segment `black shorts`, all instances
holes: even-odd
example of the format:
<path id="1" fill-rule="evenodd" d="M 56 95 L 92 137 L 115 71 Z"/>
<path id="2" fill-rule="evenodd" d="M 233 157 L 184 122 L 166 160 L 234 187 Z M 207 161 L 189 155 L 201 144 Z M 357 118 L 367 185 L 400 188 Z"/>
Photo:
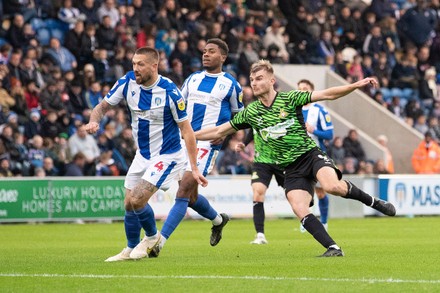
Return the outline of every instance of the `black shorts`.
<path id="1" fill-rule="evenodd" d="M 297 189 L 304 190 L 308 192 L 313 196 L 315 186 L 317 181 L 316 176 L 317 172 L 323 167 L 327 166 L 333 168 L 336 172 L 339 179 L 341 179 L 342 175 L 341 171 L 337 168 L 333 160 L 318 148 L 314 148 L 301 156 L 291 164 L 285 168 L 285 184 L 284 184 L 286 195 L 289 191 Z"/>
<path id="2" fill-rule="evenodd" d="M 258 163 L 254 163 L 252 166 L 252 173 L 251 184 L 254 183 L 258 182 L 263 184 L 267 187 L 269 187 L 272 177 L 273 176 L 275 176 L 275 178 L 279 186 L 283 187 L 284 185 L 284 173 L 283 169 L 278 166 L 274 164 Z"/>

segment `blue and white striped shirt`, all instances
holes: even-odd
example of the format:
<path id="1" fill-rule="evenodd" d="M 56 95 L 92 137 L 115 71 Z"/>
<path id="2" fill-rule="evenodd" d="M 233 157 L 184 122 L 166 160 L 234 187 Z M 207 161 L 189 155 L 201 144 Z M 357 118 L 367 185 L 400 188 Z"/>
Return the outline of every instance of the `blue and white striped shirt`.
<path id="1" fill-rule="evenodd" d="M 207 73 L 206 71 L 199 71 L 190 75 L 185 81 L 182 87 L 182 94 L 186 100 L 188 116 L 189 116 L 193 130 L 196 131 L 208 127 L 220 125 L 230 120 L 233 113 L 241 111 L 244 107 L 242 101 L 242 89 L 240 85 L 233 76 L 228 73 L 223 72 L 216 74 Z"/>
<path id="2" fill-rule="evenodd" d="M 105 98 L 109 104 L 115 105 L 125 99 L 131 115 L 131 124 L 134 140 L 141 153 L 147 160 L 157 155 L 174 153 L 181 149 L 181 137 L 180 130 L 177 124 L 178 123 L 188 119 L 186 108 L 185 101 L 180 91 L 174 83 L 169 79 L 159 75 L 158 79 L 152 86 L 148 87 L 143 86 L 136 83 L 133 71 L 131 71 L 117 81 Z"/>

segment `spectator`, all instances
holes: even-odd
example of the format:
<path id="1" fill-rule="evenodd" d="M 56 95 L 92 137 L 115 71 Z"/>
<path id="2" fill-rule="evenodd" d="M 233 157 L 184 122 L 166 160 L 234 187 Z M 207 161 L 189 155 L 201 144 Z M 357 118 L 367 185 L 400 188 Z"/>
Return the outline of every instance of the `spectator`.
<path id="1" fill-rule="evenodd" d="M 347 135 L 343 140 L 343 146 L 345 150 L 345 156 L 347 157 L 351 157 L 355 158 L 358 162 L 361 161 L 365 161 L 366 157 L 365 152 L 358 138 L 358 133 L 355 129 L 351 129 L 348 133 L 348 137 Z"/>
<path id="2" fill-rule="evenodd" d="M 435 101 L 440 101 L 440 93 L 437 87 L 436 80 L 436 71 L 434 67 L 430 67 L 430 68 L 426 70 L 424 74 L 424 78 L 420 81 L 419 86 L 419 97 L 424 109 L 431 109 Z"/>
<path id="3" fill-rule="evenodd" d="M 374 167 L 373 171 L 374 173 L 375 174 L 389 174 L 389 172 L 386 167 L 384 160 L 380 159 L 379 159 L 375 162 Z"/>
<path id="4" fill-rule="evenodd" d="M 118 36 L 115 29 L 112 26 L 111 20 L 110 16 L 104 16 L 96 32 L 96 38 L 100 48 L 102 49 L 106 49 L 109 57 L 113 57 L 115 52 L 116 47 L 118 42 Z M 106 0 L 109 1 L 113 1 L 111 0 Z"/>
<path id="5" fill-rule="evenodd" d="M 98 2 L 94 0 L 83 0 L 79 6 L 79 8 L 80 12 L 86 16 L 85 18 L 86 26 L 90 24 L 95 24 L 100 22 L 97 11 L 98 11 Z"/>
<path id="6" fill-rule="evenodd" d="M 64 72 L 70 71 L 77 68 L 77 61 L 75 57 L 68 49 L 61 45 L 60 41 L 56 38 L 51 38 L 50 41 L 49 48 L 46 52 L 46 57 L 50 59 L 50 60 L 54 65 L 59 66 L 63 73 Z"/>
<path id="7" fill-rule="evenodd" d="M 0 107 L 1 107 L 3 111 L 9 111 L 14 105 L 15 107 L 15 99 L 9 94 L 7 90 L 2 87 L 3 81 L 4 80 L 0 79 Z"/>
<path id="8" fill-rule="evenodd" d="M 388 174 L 393 174 L 395 173 L 394 166 L 393 157 L 391 152 L 388 146 L 388 138 L 384 135 L 380 135 L 377 137 L 377 141 L 385 150 L 385 159 L 383 162 L 383 163 Z"/>
<path id="9" fill-rule="evenodd" d="M 438 142 L 440 142 L 440 127 L 439 118 L 435 116 L 430 116 L 428 120 L 428 126 L 429 130 L 428 130 L 432 135 L 433 133 L 433 138 Z"/>
<path id="10" fill-rule="evenodd" d="M 269 51 L 269 47 L 273 44 L 277 46 L 278 48 L 278 57 L 281 57 L 284 63 L 288 62 L 290 58 L 286 47 L 285 39 L 283 34 L 285 29 L 281 24 L 280 20 L 276 19 L 272 19 L 272 25 L 267 28 L 263 38 L 263 44 L 265 48 Z"/>
<path id="11" fill-rule="evenodd" d="M 429 43 L 432 39 L 435 34 L 434 32 L 437 24 L 436 16 L 433 10 L 429 8 L 426 0 L 417 0 L 417 5 L 413 7 L 408 9 L 400 19 L 397 24 L 400 32 L 405 39 L 404 42 L 409 41 L 413 43 L 417 46 L 422 46 Z"/>
<path id="12" fill-rule="evenodd" d="M 30 112 L 30 119 L 25 123 L 24 128 L 24 134 L 27 139 L 29 139 L 33 137 L 38 134 L 39 135 L 41 135 L 42 131 L 42 126 L 40 120 L 41 116 L 39 110 L 35 109 Z"/>
<path id="13" fill-rule="evenodd" d="M 30 111 L 34 109 L 41 109 L 40 98 L 40 90 L 36 85 L 35 81 L 33 80 L 28 80 L 25 84 L 25 89 L 24 94 L 26 102 L 27 108 Z"/>
<path id="14" fill-rule="evenodd" d="M 345 157 L 344 160 L 343 164 L 343 168 L 342 173 L 345 174 L 350 174 L 352 175 L 357 173 L 358 161 L 356 158 L 350 157 Z"/>
<path id="15" fill-rule="evenodd" d="M 116 7 L 115 2 L 115 0 L 105 0 L 98 9 L 97 13 L 100 24 L 103 21 L 104 17 L 108 16 L 110 21 L 110 27 L 114 29 L 119 21 L 120 19 L 119 12 Z"/>
<path id="16" fill-rule="evenodd" d="M 99 157 L 100 151 L 96 141 L 92 135 L 88 134 L 85 130 L 83 125 L 77 129 L 76 133 L 71 136 L 68 141 L 68 144 L 71 156 L 75 156 L 77 153 L 81 152 L 86 157 L 86 161 L 89 166 L 94 164 L 95 160 Z"/>
<path id="17" fill-rule="evenodd" d="M 52 158 L 48 156 L 46 156 L 43 160 L 43 166 L 42 168 L 44 169 L 46 177 L 47 176 L 58 176 L 59 174 L 59 170 L 55 167 L 54 162 Z"/>
<path id="18" fill-rule="evenodd" d="M 440 147 L 437 143 L 433 138 L 433 134 L 429 131 L 425 133 L 425 138 L 420 143 L 414 151 L 412 157 L 412 164 L 414 171 L 418 174 L 435 174 L 440 172 Z"/>
<path id="19" fill-rule="evenodd" d="M 64 41 L 64 45 L 75 57 L 77 61 L 81 61 L 82 57 L 81 56 L 82 46 L 82 42 L 83 36 L 85 32 L 84 26 L 84 22 L 82 21 L 77 21 L 71 29 L 66 33 Z M 67 1 L 72 1 L 70 0 L 64 0 Z"/>
<path id="20" fill-rule="evenodd" d="M 11 169 L 10 163 L 8 158 L 6 157 L 8 156 L 1 155 L 0 158 L 0 177 L 13 177 L 14 175 Z"/>
<path id="21" fill-rule="evenodd" d="M 66 165 L 65 169 L 64 176 L 84 176 L 84 170 L 86 163 L 86 156 L 81 152 L 77 152 L 73 157 L 73 161 Z"/>
<path id="22" fill-rule="evenodd" d="M 72 0 L 63 0 L 62 5 L 59 10 L 57 15 L 59 20 L 64 23 L 67 28 L 68 26 L 68 29 L 73 29 L 76 25 L 78 22 L 82 22 L 86 20 L 86 15 L 81 13 L 81 12 L 78 8 L 73 6 L 72 4 Z"/>
<path id="23" fill-rule="evenodd" d="M 27 159 L 30 163 L 30 174 L 33 175 L 35 170 L 35 168 L 43 167 L 43 160 L 45 156 L 45 152 L 43 149 L 43 139 L 40 135 L 35 135 L 31 140 L 30 142 L 30 146 L 28 152 L 28 157 Z"/>
<path id="24" fill-rule="evenodd" d="M 13 17 L 12 23 L 8 31 L 7 32 L 7 39 L 11 45 L 15 48 L 24 50 L 27 46 L 29 43 L 24 33 L 24 28 L 25 22 L 24 18 L 22 14 L 15 14 Z"/>

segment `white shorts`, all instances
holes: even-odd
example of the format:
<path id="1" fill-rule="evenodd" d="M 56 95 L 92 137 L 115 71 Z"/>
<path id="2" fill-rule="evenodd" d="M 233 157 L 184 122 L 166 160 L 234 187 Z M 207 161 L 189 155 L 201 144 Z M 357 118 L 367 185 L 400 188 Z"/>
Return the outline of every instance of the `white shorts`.
<path id="1" fill-rule="evenodd" d="M 197 159 L 197 165 L 200 172 L 201 172 L 203 176 L 207 176 L 210 173 L 214 167 L 215 162 L 219 151 L 217 150 L 212 149 L 211 144 L 210 142 L 206 141 L 198 141 L 197 144 L 197 152 L 198 150 Z M 189 159 L 188 162 L 186 171 L 191 171 L 191 166 L 189 163 Z M 186 151 L 186 148 L 184 142 L 182 144 L 185 148 Z M 186 153 L 185 151 L 186 155 L 187 157 L 187 151 Z"/>
<path id="2" fill-rule="evenodd" d="M 159 189 L 167 190 L 174 181 L 178 181 L 182 179 L 187 164 L 186 153 L 184 149 L 172 154 L 164 154 L 148 160 L 142 156 L 138 149 L 125 178 L 124 187 L 131 190 L 138 184 L 140 179 L 142 179 L 154 185 Z"/>

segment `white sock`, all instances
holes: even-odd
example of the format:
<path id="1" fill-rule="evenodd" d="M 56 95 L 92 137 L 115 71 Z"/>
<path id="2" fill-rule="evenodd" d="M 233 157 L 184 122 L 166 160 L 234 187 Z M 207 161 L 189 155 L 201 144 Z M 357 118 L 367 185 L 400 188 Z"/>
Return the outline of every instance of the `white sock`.
<path id="1" fill-rule="evenodd" d="M 159 246 L 161 250 L 163 248 L 167 240 L 163 235 L 162 235 Z"/>
<path id="2" fill-rule="evenodd" d="M 328 248 L 333 248 L 339 250 L 340 250 L 340 247 L 338 245 L 334 244 L 335 245 L 332 245 Z"/>
<path id="3" fill-rule="evenodd" d="M 150 240 L 153 240 L 157 238 L 158 236 L 159 238 L 160 233 L 159 235 L 159 231 L 156 231 L 158 232 L 154 235 L 152 236 L 148 236 L 146 237 Z"/>
<path id="4" fill-rule="evenodd" d="M 213 219 L 212 222 L 214 226 L 217 226 L 221 224 L 223 220 L 223 219 L 218 213 L 216 217 L 216 218 Z"/>

